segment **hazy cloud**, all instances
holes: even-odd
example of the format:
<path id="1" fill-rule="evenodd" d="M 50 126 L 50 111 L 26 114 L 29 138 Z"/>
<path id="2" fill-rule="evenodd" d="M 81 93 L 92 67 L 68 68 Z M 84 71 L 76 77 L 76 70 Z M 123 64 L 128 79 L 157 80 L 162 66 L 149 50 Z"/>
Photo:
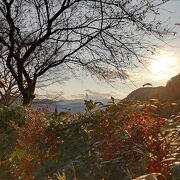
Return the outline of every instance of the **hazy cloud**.
<path id="1" fill-rule="evenodd" d="M 112 95 L 111 91 L 110 93 L 106 93 L 94 91 L 89 89 L 86 89 L 85 91 L 87 95 L 91 97 L 91 96 L 94 97 L 98 97 L 107 98 L 112 96 Z"/>
<path id="2" fill-rule="evenodd" d="M 106 99 L 110 99 L 110 98 L 112 95 L 115 99 L 119 99 L 124 98 L 127 96 L 127 93 L 123 92 L 111 92 L 113 91 L 109 92 L 103 92 L 95 91 L 88 89 L 86 89 L 84 93 L 80 94 L 77 94 L 71 95 L 71 98 L 76 99 L 88 99 L 97 100 Z"/>

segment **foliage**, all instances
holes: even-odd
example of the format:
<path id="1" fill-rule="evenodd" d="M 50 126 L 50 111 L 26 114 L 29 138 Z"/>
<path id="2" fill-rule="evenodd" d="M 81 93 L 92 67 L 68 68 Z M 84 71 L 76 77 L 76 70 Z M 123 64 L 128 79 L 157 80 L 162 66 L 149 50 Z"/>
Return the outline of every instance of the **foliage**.
<path id="1" fill-rule="evenodd" d="M 97 111 L 91 115 L 95 117 L 97 112 L 99 113 L 96 118 L 98 119 L 98 123 L 96 125 L 95 133 L 95 137 L 100 145 L 99 147 L 99 151 L 103 160 L 108 163 L 115 161 L 117 166 L 117 162 L 127 168 L 132 177 L 136 176 L 142 173 L 150 173 L 157 172 L 162 174 L 167 177 L 170 171 L 170 166 L 169 161 L 164 162 L 163 160 L 166 158 L 169 152 L 169 146 L 166 141 L 166 137 L 161 135 L 161 129 L 166 123 L 165 119 L 159 117 L 155 118 L 149 113 L 144 110 L 139 111 L 135 112 L 130 108 L 130 104 L 122 103 L 117 105 L 113 103 L 113 104 L 107 106 L 105 110 L 100 113 Z"/>
<path id="2" fill-rule="evenodd" d="M 12 150 L 13 152 L 14 142 L 14 127 L 17 126 L 22 126 L 24 123 L 24 117 L 25 115 L 24 108 L 19 106 L 14 108 L 1 107 L 0 110 L 0 179 L 9 179 L 7 178 L 12 179 L 11 174 L 10 163 L 8 162 L 9 156 Z"/>
<path id="3" fill-rule="evenodd" d="M 90 101 L 85 101 L 86 109 L 85 113 L 72 114 L 68 112 L 50 113 L 46 109 L 38 110 L 34 110 L 31 108 L 26 108 L 25 122 L 21 124 L 10 123 L 5 129 L 11 128 L 13 132 L 13 136 L 9 134 L 13 138 L 7 146 L 10 150 L 0 149 L 5 154 L 2 156 L 6 161 L 6 173 L 13 172 L 13 178 L 28 179 L 87 179 L 92 180 L 97 179 L 117 179 L 118 176 L 122 179 L 157 179 L 161 180 L 170 179 L 178 179 L 179 165 L 179 132 L 178 128 L 179 124 L 179 116 L 177 115 L 169 119 L 163 118 L 151 112 L 149 102 L 145 103 L 135 102 L 120 102 L 116 104 L 112 97 L 111 100 L 106 106 L 101 103 Z"/>

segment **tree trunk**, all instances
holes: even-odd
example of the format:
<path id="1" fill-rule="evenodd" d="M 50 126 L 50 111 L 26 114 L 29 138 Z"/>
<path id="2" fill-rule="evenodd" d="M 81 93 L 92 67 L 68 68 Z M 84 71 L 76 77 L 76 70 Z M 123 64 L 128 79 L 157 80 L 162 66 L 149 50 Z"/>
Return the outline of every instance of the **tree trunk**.
<path id="1" fill-rule="evenodd" d="M 34 92 L 28 92 L 24 94 L 23 95 L 23 105 L 27 105 L 32 104 L 32 102 L 35 97 Z"/>
<path id="2" fill-rule="evenodd" d="M 35 86 L 28 86 L 27 89 L 26 87 L 22 93 L 23 99 L 23 105 L 27 105 L 32 104 L 32 102 L 35 97 L 34 93 L 35 89 Z"/>

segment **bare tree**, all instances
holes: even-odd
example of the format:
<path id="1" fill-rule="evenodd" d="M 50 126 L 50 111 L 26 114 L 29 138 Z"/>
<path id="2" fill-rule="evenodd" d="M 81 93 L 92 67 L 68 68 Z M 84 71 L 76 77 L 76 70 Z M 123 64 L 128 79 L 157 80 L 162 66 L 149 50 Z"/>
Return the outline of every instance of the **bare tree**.
<path id="1" fill-rule="evenodd" d="M 157 20 L 159 7 L 168 1 L 166 0 L 79 0 L 0 0 L 0 23 L 2 24 L 0 28 L 0 44 L 4 50 L 3 58 L 6 59 L 6 65 L 16 81 L 19 89 L 23 97 L 23 104 L 29 104 L 34 97 L 34 93 L 36 85 L 38 79 L 51 70 L 58 66 L 60 70 L 66 67 L 74 68 L 79 65 L 93 74 L 106 78 L 114 72 L 121 78 L 125 78 L 124 69 L 138 63 L 136 62 L 142 62 L 143 55 L 145 51 L 152 52 L 154 47 L 150 40 L 155 37 L 160 39 L 165 35 L 169 34 L 169 29 L 162 27 L 162 23 Z"/>
<path id="2" fill-rule="evenodd" d="M 5 106 L 9 106 L 13 104 L 20 96 L 20 92 L 18 88 L 16 80 L 14 78 L 9 70 L 6 65 L 6 59 L 1 55 L 7 53 L 7 51 L 3 52 L 3 48 L 1 46 L 0 49 L 0 80 L 5 84 L 1 86 L 0 93 L 0 104 Z"/>
<path id="3" fill-rule="evenodd" d="M 2 87 L 0 91 L 0 102 L 2 105 L 9 106 L 13 104 L 20 96 L 21 95 L 17 85 L 17 82 L 16 81 L 10 72 L 5 68 L 4 70 L 0 72 L 0 76 L 2 80 L 3 79 L 5 83 L 5 86 Z"/>
<path id="4" fill-rule="evenodd" d="M 0 104 L 4 105 L 5 106 L 10 106 L 14 104 L 18 104 L 21 103 L 22 99 L 21 93 L 20 92 L 16 81 L 7 67 L 6 67 L 5 63 L 1 57 L 0 58 L 0 100 Z M 70 78 L 68 78 L 68 77 L 63 74 L 61 73 L 63 72 L 54 71 L 56 72 L 52 72 L 49 74 L 47 74 L 43 77 L 38 80 L 37 83 L 36 87 L 41 93 L 42 95 L 42 92 L 46 92 L 47 93 L 42 96 L 39 94 L 35 94 L 40 98 L 49 98 L 52 93 L 48 92 L 45 90 L 46 86 L 48 86 L 55 83 L 60 83 L 61 85 Z M 60 98 L 62 97 L 62 93 L 59 89 L 59 91 L 54 92 L 54 94 L 51 98 L 55 100 Z M 61 75 L 60 77 L 58 76 Z"/>
<path id="5" fill-rule="evenodd" d="M 14 104 L 18 104 L 22 102 L 22 97 L 20 92 L 16 81 L 9 70 L 6 65 L 6 58 L 5 60 L 1 54 L 3 53 L 0 49 L 0 104 L 4 105 L 5 106 L 10 106 Z M 57 84 L 58 83 L 62 85 L 63 83 L 69 79 L 69 78 L 65 72 L 66 70 L 59 72 L 57 68 L 55 69 L 57 70 L 47 72 L 43 77 L 39 78 L 37 82 L 36 89 L 40 90 L 40 92 L 44 92 L 46 87 L 55 83 Z M 61 97 L 62 97 L 62 92 L 59 90 L 58 89 L 53 97 L 53 99 L 57 99 Z M 50 97 L 50 93 L 46 92 L 42 97 L 38 94 L 36 93 L 37 96 L 41 98 L 48 98 L 49 95 Z M 23 83 L 25 84 L 26 82 L 24 81 Z"/>

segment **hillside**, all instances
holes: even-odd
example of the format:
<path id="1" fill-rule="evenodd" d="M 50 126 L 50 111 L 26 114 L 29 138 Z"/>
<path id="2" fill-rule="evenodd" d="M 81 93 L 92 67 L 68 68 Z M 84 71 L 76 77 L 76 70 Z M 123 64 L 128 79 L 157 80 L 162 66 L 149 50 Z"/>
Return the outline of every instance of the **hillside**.
<path id="1" fill-rule="evenodd" d="M 157 87 L 145 87 L 137 89 L 131 93 L 125 98 L 128 100 L 141 100 L 145 101 L 151 99 L 157 99 L 162 102 L 179 102 L 180 100 L 180 74 L 171 78 L 167 83 L 165 87 L 161 86 Z"/>

